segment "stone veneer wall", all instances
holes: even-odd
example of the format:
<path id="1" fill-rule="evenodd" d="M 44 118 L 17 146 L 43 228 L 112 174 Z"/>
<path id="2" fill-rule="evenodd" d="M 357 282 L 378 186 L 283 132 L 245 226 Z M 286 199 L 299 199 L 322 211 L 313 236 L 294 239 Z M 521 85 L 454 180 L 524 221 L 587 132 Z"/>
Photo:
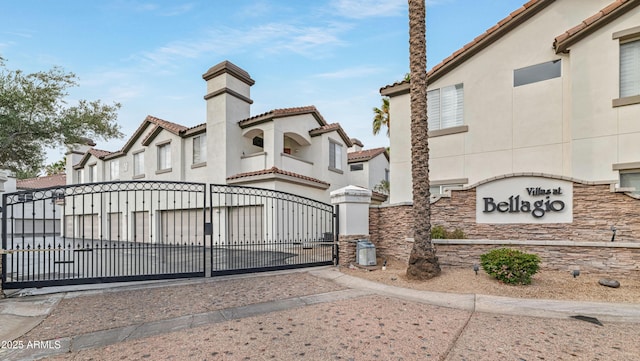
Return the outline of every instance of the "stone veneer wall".
<path id="1" fill-rule="evenodd" d="M 343 266 L 349 266 L 350 263 L 355 263 L 356 255 L 357 241 L 363 239 L 370 239 L 370 235 L 339 235 L 338 240 L 338 245 L 339 249 L 338 254 L 338 265 Z"/>
<path id="2" fill-rule="evenodd" d="M 612 235 L 611 226 L 617 227 L 616 241 L 640 242 L 640 200 L 623 193 L 610 192 L 610 185 L 591 185 L 579 183 L 574 183 L 573 206 L 573 223 L 533 224 L 476 224 L 476 192 L 475 188 L 464 190 L 455 190 L 451 192 L 451 196 L 441 198 L 432 204 L 432 225 L 441 225 L 450 230 L 458 228 L 464 231 L 467 239 L 523 240 L 567 240 L 592 242 L 596 241 L 605 242 L 610 241 Z"/>
<path id="3" fill-rule="evenodd" d="M 640 243 L 583 242 L 563 241 L 505 241 L 483 240 L 434 240 L 440 264 L 445 266 L 464 267 L 471 269 L 472 265 L 480 263 L 480 255 L 496 248 L 506 247 L 520 250 L 524 252 L 537 254 L 541 259 L 541 267 L 545 269 L 564 271 L 576 269 L 587 272 L 620 274 L 631 275 L 629 274 L 640 275 Z"/>
<path id="4" fill-rule="evenodd" d="M 537 224 L 476 224 L 476 187 L 451 191 L 451 197 L 442 197 L 431 204 L 431 225 L 442 225 L 446 230 L 461 229 L 468 239 L 455 243 L 449 243 L 444 240 L 435 240 L 438 257 L 443 265 L 468 266 L 479 262 L 479 255 L 493 248 L 507 246 L 537 253 L 543 260 L 543 265 L 552 269 L 565 270 L 578 264 L 586 270 L 617 270 L 623 272 L 640 272 L 640 200 L 623 193 L 611 192 L 611 185 L 574 182 L 573 207 L 573 223 Z M 414 221 L 411 204 L 372 206 L 369 213 L 370 239 L 376 246 L 378 256 L 407 260 L 413 243 L 412 229 Z M 614 224 L 617 229 L 615 242 L 611 244 L 611 228 Z M 539 241 L 553 241 L 545 243 Z"/>

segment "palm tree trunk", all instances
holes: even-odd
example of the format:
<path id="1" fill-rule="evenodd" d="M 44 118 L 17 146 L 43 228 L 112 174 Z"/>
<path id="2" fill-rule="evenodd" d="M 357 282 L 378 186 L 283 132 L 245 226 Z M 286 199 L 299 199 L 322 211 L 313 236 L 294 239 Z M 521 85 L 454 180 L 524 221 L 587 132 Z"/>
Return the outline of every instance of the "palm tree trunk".
<path id="1" fill-rule="evenodd" d="M 426 94 L 427 84 L 426 61 L 426 19 L 425 0 L 408 0 L 409 14 L 410 88 L 411 120 L 411 159 L 414 223 L 414 244 L 410 256 L 407 271 L 407 278 L 412 279 L 425 280 L 439 275 L 441 270 L 431 240 L 429 176 L 428 159 L 429 161 L 427 110 L 427 98 Z"/>

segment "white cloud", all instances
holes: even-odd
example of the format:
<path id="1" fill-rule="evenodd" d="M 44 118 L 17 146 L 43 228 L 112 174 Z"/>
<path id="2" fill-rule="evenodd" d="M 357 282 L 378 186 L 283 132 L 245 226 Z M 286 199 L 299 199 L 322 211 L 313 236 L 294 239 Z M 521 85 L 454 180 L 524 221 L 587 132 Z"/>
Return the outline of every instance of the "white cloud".
<path id="1" fill-rule="evenodd" d="M 286 53 L 294 53 L 305 56 L 317 56 L 325 54 L 334 47 L 345 45 L 339 36 L 348 27 L 339 23 L 311 26 L 303 26 L 284 23 L 270 23 L 245 29 L 237 29 L 229 27 L 219 27 L 208 31 L 205 35 L 198 38 L 172 42 L 155 50 L 139 54 L 148 65 L 165 66 L 176 64 L 176 60 L 187 58 L 194 59 L 200 58 L 211 54 L 224 55 L 241 52 L 246 52 L 248 48 L 253 52 L 258 54 L 262 52 L 271 54 Z"/>
<path id="2" fill-rule="evenodd" d="M 407 4 L 406 0 L 387 0 L 383 1 L 377 0 L 331 0 L 330 7 L 340 16 L 359 19 L 373 17 L 397 16 L 406 12 Z"/>

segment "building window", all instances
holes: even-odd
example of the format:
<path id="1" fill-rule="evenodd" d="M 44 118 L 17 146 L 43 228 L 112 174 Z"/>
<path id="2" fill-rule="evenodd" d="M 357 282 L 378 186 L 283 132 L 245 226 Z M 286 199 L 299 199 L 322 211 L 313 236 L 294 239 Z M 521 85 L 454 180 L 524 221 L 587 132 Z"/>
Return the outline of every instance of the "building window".
<path id="1" fill-rule="evenodd" d="M 630 187 L 635 188 L 634 194 L 640 194 L 640 169 L 635 169 L 637 170 L 620 171 L 620 187 L 625 188 Z"/>
<path id="2" fill-rule="evenodd" d="M 206 134 L 202 134 L 193 138 L 193 164 L 203 163 L 206 162 Z"/>
<path id="3" fill-rule="evenodd" d="M 110 180 L 115 180 L 119 179 L 119 160 L 114 160 L 110 162 Z"/>
<path id="4" fill-rule="evenodd" d="M 139 176 L 144 175 L 144 152 L 139 152 L 134 154 L 133 155 L 133 160 L 134 176 Z"/>
<path id="5" fill-rule="evenodd" d="M 329 167 L 333 169 L 340 170 L 342 169 L 342 147 L 339 143 L 330 142 L 329 155 Z"/>
<path id="6" fill-rule="evenodd" d="M 427 92 L 428 106 L 427 110 L 429 130 L 431 131 L 454 127 L 463 125 L 463 108 L 464 100 L 463 83 L 437 89 L 433 90 Z"/>
<path id="7" fill-rule="evenodd" d="M 167 170 L 171 168 L 171 145 L 170 143 L 166 143 L 158 146 L 158 170 Z"/>
<path id="8" fill-rule="evenodd" d="M 83 171 L 81 170 L 77 170 L 76 173 L 76 179 L 77 183 L 83 183 Z"/>
<path id="9" fill-rule="evenodd" d="M 640 95 L 640 39 L 636 39 L 636 40 L 623 43 L 620 44 L 620 98 Z"/>
<path id="10" fill-rule="evenodd" d="M 560 77 L 561 75 L 561 59 L 551 61 L 514 70 L 514 87 L 547 80 Z"/>
<path id="11" fill-rule="evenodd" d="M 364 164 L 362 163 L 358 163 L 354 164 L 351 164 L 350 167 L 350 171 L 362 171 L 364 168 Z"/>
<path id="12" fill-rule="evenodd" d="M 89 172 L 89 177 L 88 182 L 96 182 L 98 181 L 97 172 L 97 165 L 95 164 L 91 165 L 90 165 L 88 170 Z"/>

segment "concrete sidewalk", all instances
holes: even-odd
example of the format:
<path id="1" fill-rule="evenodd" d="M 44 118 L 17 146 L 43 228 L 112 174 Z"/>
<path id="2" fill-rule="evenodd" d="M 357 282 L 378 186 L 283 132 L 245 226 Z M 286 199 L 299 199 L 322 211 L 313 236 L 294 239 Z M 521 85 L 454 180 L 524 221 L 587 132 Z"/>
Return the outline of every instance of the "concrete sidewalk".
<path id="1" fill-rule="evenodd" d="M 413 290 L 381 284 L 346 275 L 331 266 L 303 271 L 313 276 L 332 281 L 346 289 L 336 291 L 285 298 L 184 316 L 170 318 L 70 336 L 53 340 L 49 343 L 34 345 L 23 344 L 36 340 L 23 340 L 12 349 L 6 344 L 0 351 L 0 358 L 8 360 L 32 360 L 117 344 L 200 327 L 292 310 L 303 310 L 311 306 L 352 301 L 357 302 L 367 297 L 382 296 L 414 303 L 444 307 L 438 310 L 445 316 L 448 311 L 461 310 L 469 314 L 480 313 L 542 318 L 567 319 L 572 316 L 588 316 L 604 322 L 640 323 L 640 305 L 509 298 L 493 296 L 468 294 L 454 294 Z M 119 291 L 165 287 L 179 285 L 196 285 L 207 282 L 211 279 L 193 279 L 120 285 L 96 285 L 93 290 L 78 291 L 78 287 L 34 290 L 23 290 L 30 296 L 12 297 L 0 301 L 0 341 L 16 340 L 36 326 L 51 313 L 64 297 L 79 297 L 83 295 L 97 295 Z M 224 280 L 245 280 L 252 275 L 228 276 Z M 287 272 L 278 272 L 273 274 L 282 274 Z"/>

